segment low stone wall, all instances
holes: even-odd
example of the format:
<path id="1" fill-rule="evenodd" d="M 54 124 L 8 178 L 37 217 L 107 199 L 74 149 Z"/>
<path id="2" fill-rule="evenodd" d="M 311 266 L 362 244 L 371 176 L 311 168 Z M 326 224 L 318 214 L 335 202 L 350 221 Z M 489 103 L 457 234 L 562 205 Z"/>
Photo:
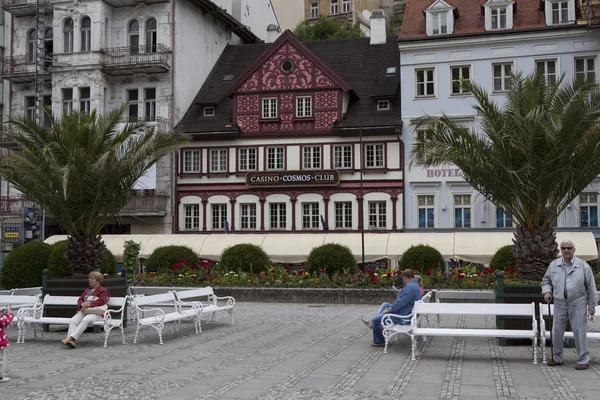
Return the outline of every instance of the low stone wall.
<path id="1" fill-rule="evenodd" d="M 236 301 L 247 302 L 301 303 L 351 304 L 369 304 L 378 305 L 384 302 L 393 302 L 397 295 L 396 291 L 392 289 L 370 289 L 316 288 L 267 288 L 237 287 L 213 287 L 214 291 L 217 296 L 230 296 L 234 297 Z"/>

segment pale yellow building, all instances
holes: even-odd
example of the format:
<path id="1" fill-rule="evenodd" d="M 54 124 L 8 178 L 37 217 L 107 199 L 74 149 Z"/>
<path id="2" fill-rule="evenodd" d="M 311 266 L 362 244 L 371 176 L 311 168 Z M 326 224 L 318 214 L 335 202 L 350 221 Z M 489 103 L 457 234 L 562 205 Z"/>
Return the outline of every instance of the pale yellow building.
<path id="1" fill-rule="evenodd" d="M 276 14 L 277 19 L 282 32 L 288 29 L 290 30 L 294 30 L 298 23 L 305 19 L 305 15 L 304 6 L 305 0 L 271 0 L 272 6 Z"/>

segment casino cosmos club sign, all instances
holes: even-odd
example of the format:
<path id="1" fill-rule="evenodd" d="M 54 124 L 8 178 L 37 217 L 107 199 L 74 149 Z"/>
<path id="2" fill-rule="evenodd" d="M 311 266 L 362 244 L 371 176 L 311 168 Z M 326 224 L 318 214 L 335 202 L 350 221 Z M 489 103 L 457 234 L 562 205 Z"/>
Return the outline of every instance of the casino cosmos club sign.
<path id="1" fill-rule="evenodd" d="M 338 170 L 311 170 L 309 171 L 279 171 L 257 172 L 249 172 L 246 176 L 246 185 L 249 187 L 278 187 L 301 186 L 335 186 L 339 184 L 340 176 Z"/>

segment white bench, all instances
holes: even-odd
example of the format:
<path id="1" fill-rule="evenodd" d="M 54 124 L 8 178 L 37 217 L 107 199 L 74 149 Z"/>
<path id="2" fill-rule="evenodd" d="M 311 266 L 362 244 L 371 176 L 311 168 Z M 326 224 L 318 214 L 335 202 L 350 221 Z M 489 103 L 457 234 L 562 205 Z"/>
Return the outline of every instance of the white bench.
<path id="1" fill-rule="evenodd" d="M 381 322 L 383 329 L 382 333 L 385 339 L 384 353 L 387 353 L 387 348 L 390 341 L 399 334 L 407 334 L 412 340 L 412 328 L 411 324 L 403 325 L 395 323 L 394 320 L 396 319 L 412 320 L 413 313 L 403 316 L 392 314 L 387 314 L 382 318 Z M 434 289 L 423 296 L 418 302 L 422 302 L 426 303 L 430 302 L 435 293 Z M 427 318 L 428 326 L 429 324 L 428 315 L 423 316 Z"/>
<path id="2" fill-rule="evenodd" d="M 534 303 L 524 304 L 507 304 L 489 303 L 485 304 L 469 303 L 424 303 L 420 302 L 415 304 L 411 323 L 412 333 L 412 360 L 415 360 L 415 356 L 417 352 L 416 340 L 421 336 L 440 336 L 453 337 L 457 336 L 468 337 L 484 337 L 521 338 L 532 339 L 534 352 L 533 357 L 533 364 L 537 364 L 537 336 L 538 330 Z M 496 316 L 502 315 L 507 316 L 514 316 L 531 317 L 532 321 L 532 328 L 527 330 L 512 330 L 477 328 L 440 328 L 439 326 L 426 328 L 418 326 L 418 316 L 426 314 L 443 315 Z"/>
<path id="3" fill-rule="evenodd" d="M 183 320 L 190 319 L 194 324 L 197 334 L 199 333 L 202 310 L 202 305 L 199 303 L 186 304 L 176 299 L 174 292 L 144 296 L 133 296 L 132 301 L 136 315 L 137 326 L 133 343 L 137 343 L 137 338 L 139 331 L 142 327 L 148 326 L 153 328 L 158 332 L 159 338 L 159 343 L 163 345 L 162 332 L 165 324 L 171 322 L 179 322 Z M 166 312 L 162 309 L 157 307 L 164 306 L 165 304 L 174 308 L 173 312 Z M 183 305 L 190 305 L 184 309 Z"/>
<path id="4" fill-rule="evenodd" d="M 41 300 L 41 295 L 10 295 L 0 294 L 0 308 L 4 308 L 9 306 L 15 311 L 21 308 L 26 307 L 32 307 L 38 304 Z"/>
<path id="5" fill-rule="evenodd" d="M 544 317 L 548 317 L 548 307 L 547 303 L 539 303 L 540 319 L 540 344 L 542 348 L 542 363 L 547 363 L 547 357 L 546 344 L 550 337 L 550 331 L 546 331 L 545 321 Z M 600 340 L 600 332 L 595 332 L 587 331 L 587 339 L 593 339 Z M 565 331 L 564 336 L 565 339 L 574 339 L 573 331 Z M 596 306 L 596 318 L 600 318 L 600 306 Z M 554 316 L 554 304 L 550 305 L 552 316 Z"/>
<path id="6" fill-rule="evenodd" d="M 188 290 L 174 291 L 177 301 L 183 303 L 186 301 L 191 302 L 200 302 L 202 309 L 202 314 L 207 313 L 212 313 L 211 317 L 211 321 L 215 320 L 216 312 L 223 311 L 229 314 L 231 324 L 233 325 L 233 314 L 235 303 L 234 298 L 230 296 L 220 297 L 215 296 L 212 287 L 203 287 L 205 288 L 190 289 Z M 219 299 L 222 302 L 219 304 Z"/>
<path id="7" fill-rule="evenodd" d="M 28 328 L 33 325 L 34 339 L 37 339 L 36 326 L 47 324 L 48 325 L 69 325 L 71 318 L 57 317 L 47 317 L 43 316 L 45 306 L 77 306 L 78 296 L 54 296 L 47 294 L 41 303 L 31 307 L 24 307 L 20 309 L 17 314 L 18 326 L 18 334 L 17 343 L 24 343 L 24 338 Z M 107 342 L 110 331 L 114 328 L 120 328 L 122 335 L 122 343 L 125 343 L 123 324 L 123 315 L 125 307 L 127 301 L 127 297 L 110 297 L 107 304 L 109 308 L 103 315 L 103 320 L 94 322 L 89 326 L 98 326 L 103 328 L 105 332 L 105 338 L 103 347 L 107 347 Z M 119 314 L 117 319 L 111 314 Z"/>

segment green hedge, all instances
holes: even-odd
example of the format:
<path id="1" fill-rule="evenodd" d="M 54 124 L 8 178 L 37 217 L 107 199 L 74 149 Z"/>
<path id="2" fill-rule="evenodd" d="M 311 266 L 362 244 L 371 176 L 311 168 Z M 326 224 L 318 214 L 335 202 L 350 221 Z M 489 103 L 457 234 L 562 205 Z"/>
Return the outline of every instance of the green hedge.
<path id="1" fill-rule="evenodd" d="M 329 275 L 336 273 L 345 272 L 350 274 L 356 272 L 357 268 L 357 263 L 349 247 L 344 245 L 333 243 L 329 243 L 313 248 L 309 254 L 307 262 L 308 271 L 311 273 L 323 270 L 326 270 Z"/>
<path id="2" fill-rule="evenodd" d="M 54 243 L 51 247 L 51 250 L 49 258 L 48 265 L 49 278 L 52 279 L 68 278 L 72 276 L 72 271 L 70 267 L 69 263 L 66 257 L 65 258 L 67 241 L 65 240 Z"/>
<path id="3" fill-rule="evenodd" d="M 435 265 L 442 266 L 444 265 L 444 258 L 438 250 L 428 245 L 419 244 L 421 245 L 412 246 L 404 252 L 399 262 L 400 269 L 404 269 L 408 268 L 415 269 L 423 268 L 427 269 L 431 268 Z"/>
<path id="4" fill-rule="evenodd" d="M 240 270 L 248 272 L 256 272 L 265 271 L 270 264 L 270 260 L 264 250 L 260 247 L 252 244 L 242 243 L 227 248 L 222 252 L 220 264 L 229 270 L 235 271 Z"/>
<path id="5" fill-rule="evenodd" d="M 43 271 L 47 266 L 51 250 L 50 246 L 39 241 L 30 241 L 12 250 L 7 256 L 0 272 L 0 284 L 6 289 L 42 286 L 42 275 Z"/>
<path id="6" fill-rule="evenodd" d="M 491 259 L 490 263 L 490 267 L 494 270 L 504 270 L 508 266 L 516 266 L 516 259 L 512 252 L 513 246 L 511 245 L 507 245 L 498 249 Z"/>
<path id="7" fill-rule="evenodd" d="M 152 253 L 146 262 L 146 269 L 150 272 L 161 272 L 164 270 L 169 269 L 180 260 L 185 259 L 193 263 L 198 263 L 200 260 L 200 256 L 191 249 L 185 246 L 175 245 L 171 245 L 169 246 L 164 246 L 156 248 Z"/>

